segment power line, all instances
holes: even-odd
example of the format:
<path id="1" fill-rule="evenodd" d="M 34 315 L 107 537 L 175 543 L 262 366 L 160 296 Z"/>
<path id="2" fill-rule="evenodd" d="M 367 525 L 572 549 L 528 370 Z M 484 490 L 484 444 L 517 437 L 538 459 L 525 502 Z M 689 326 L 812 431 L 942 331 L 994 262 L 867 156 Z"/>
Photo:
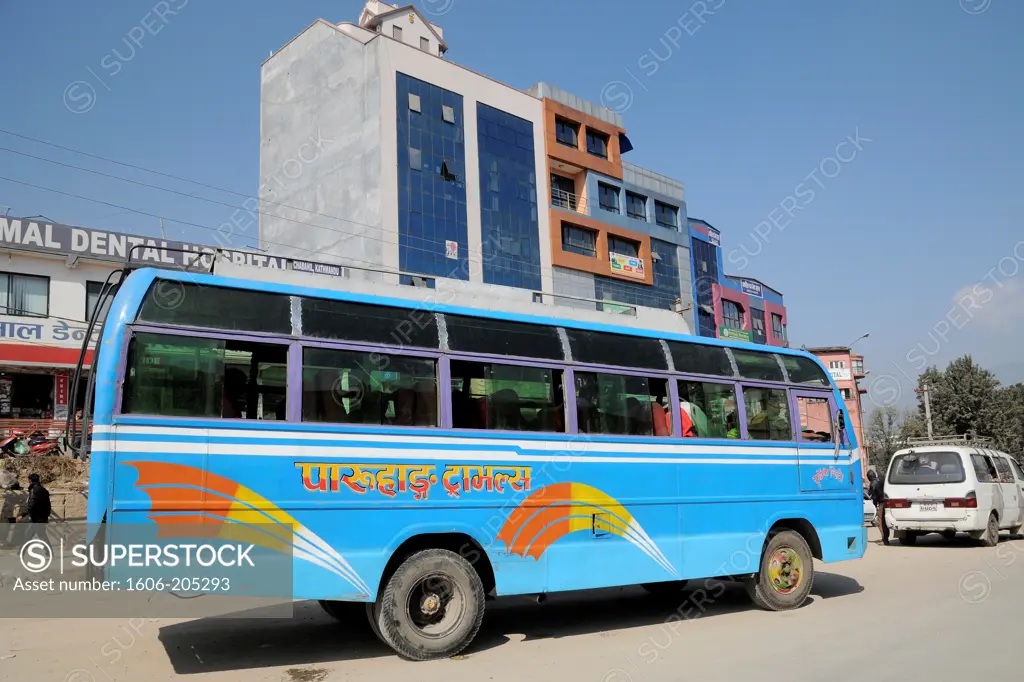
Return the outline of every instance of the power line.
<path id="1" fill-rule="evenodd" d="M 237 209 L 237 205 L 205 197 L 198 196 L 156 185 L 119 176 L 34 155 L 0 146 L 0 151 L 6 152 L 64 167 L 85 172 L 184 197 Z M 392 241 L 355 232 L 348 232 L 327 226 L 313 224 L 254 209 L 256 214 L 274 218 L 309 227 L 314 227 L 344 235 L 363 238 L 381 242 L 382 244 L 397 245 L 398 241 Z M 381 228 L 351 221 L 346 221 L 374 229 Z"/>

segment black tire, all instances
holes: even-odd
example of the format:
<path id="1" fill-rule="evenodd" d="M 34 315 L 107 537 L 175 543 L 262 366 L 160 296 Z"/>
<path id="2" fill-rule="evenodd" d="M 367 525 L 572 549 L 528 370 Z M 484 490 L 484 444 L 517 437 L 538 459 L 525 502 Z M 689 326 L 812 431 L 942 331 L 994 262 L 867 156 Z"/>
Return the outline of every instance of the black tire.
<path id="1" fill-rule="evenodd" d="M 999 541 L 999 530 L 998 519 L 994 511 L 989 517 L 986 529 L 981 539 L 985 547 L 993 547 L 997 545 Z"/>
<path id="2" fill-rule="evenodd" d="M 919 535 L 913 531 L 903 531 L 897 535 L 897 539 L 900 541 L 901 545 L 908 546 L 915 546 Z"/>
<path id="3" fill-rule="evenodd" d="M 773 535 L 766 544 L 762 553 L 758 573 L 744 580 L 745 589 L 754 603 L 762 609 L 773 611 L 784 611 L 798 608 L 804 604 L 813 586 L 814 576 L 813 556 L 805 539 L 798 532 L 787 530 Z M 774 585 L 770 574 L 772 566 L 784 557 L 781 569 L 789 571 L 778 578 L 788 580 L 795 579 L 797 584 L 790 586 L 785 582 Z M 794 567 L 795 559 L 799 559 L 799 564 Z M 794 576 L 792 572 L 794 568 L 799 572 Z"/>
<path id="4" fill-rule="evenodd" d="M 325 612 L 337 621 L 348 624 L 354 622 L 359 616 L 364 609 L 364 603 L 360 602 L 351 602 L 327 600 L 318 600 L 318 603 Z"/>
<path id="5" fill-rule="evenodd" d="M 947 540 L 954 540 L 957 534 L 955 530 L 947 530 L 942 532 L 942 537 Z"/>
<path id="6" fill-rule="evenodd" d="M 383 637 L 378 626 L 379 614 L 377 607 L 378 602 L 373 602 L 365 604 L 365 614 L 372 631 L 379 640 L 385 645 L 390 647 L 390 645 Z"/>
<path id="7" fill-rule="evenodd" d="M 685 589 L 689 581 L 684 580 L 678 581 L 670 581 L 654 583 L 647 583 L 641 584 L 641 587 L 650 594 L 659 597 L 671 597 L 682 593 Z"/>
<path id="8" fill-rule="evenodd" d="M 480 628 L 485 610 L 485 594 L 481 580 L 472 565 L 456 553 L 440 549 L 428 549 L 413 554 L 404 561 L 391 577 L 372 610 L 380 638 L 403 658 L 414 661 L 423 661 L 450 657 L 457 654 L 470 644 Z"/>

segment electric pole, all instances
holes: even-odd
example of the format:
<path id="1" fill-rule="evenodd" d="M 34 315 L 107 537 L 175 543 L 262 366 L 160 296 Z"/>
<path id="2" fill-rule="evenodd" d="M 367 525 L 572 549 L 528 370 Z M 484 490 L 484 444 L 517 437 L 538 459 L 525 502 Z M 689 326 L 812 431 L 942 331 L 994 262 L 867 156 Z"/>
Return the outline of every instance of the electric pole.
<path id="1" fill-rule="evenodd" d="M 929 384 L 925 383 L 922 389 L 918 389 L 914 392 L 924 395 L 924 399 L 927 434 L 929 439 L 933 439 L 933 431 L 930 404 Z"/>

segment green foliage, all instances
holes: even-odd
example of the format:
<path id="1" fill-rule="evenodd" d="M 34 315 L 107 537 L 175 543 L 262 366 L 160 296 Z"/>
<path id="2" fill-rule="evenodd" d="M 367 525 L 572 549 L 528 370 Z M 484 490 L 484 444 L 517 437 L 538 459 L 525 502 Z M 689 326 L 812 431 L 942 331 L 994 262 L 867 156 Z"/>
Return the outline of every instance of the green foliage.
<path id="1" fill-rule="evenodd" d="M 1024 451 L 1024 384 L 1002 387 L 994 375 L 974 362 L 969 354 L 951 361 L 944 371 L 930 366 L 918 378 L 918 389 L 929 386 L 933 431 L 934 436 L 971 434 L 993 438 L 995 447 L 1010 454 L 1019 455 Z M 917 418 L 923 427 L 925 412 L 923 394 L 919 393 Z"/>
<path id="2" fill-rule="evenodd" d="M 924 421 L 914 412 L 903 413 L 895 405 L 887 405 L 873 411 L 870 415 L 866 427 L 868 444 L 869 464 L 873 465 L 880 474 L 884 474 L 894 453 L 905 446 L 909 437 L 924 435 Z"/>

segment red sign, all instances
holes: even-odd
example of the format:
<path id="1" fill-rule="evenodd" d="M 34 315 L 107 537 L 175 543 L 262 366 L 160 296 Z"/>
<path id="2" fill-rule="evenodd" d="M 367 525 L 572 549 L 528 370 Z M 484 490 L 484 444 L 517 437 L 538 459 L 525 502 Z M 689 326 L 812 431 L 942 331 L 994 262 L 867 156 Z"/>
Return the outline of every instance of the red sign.
<path id="1" fill-rule="evenodd" d="M 69 377 L 65 374 L 57 374 L 55 377 L 55 405 L 64 406 L 68 405 L 68 391 Z"/>

